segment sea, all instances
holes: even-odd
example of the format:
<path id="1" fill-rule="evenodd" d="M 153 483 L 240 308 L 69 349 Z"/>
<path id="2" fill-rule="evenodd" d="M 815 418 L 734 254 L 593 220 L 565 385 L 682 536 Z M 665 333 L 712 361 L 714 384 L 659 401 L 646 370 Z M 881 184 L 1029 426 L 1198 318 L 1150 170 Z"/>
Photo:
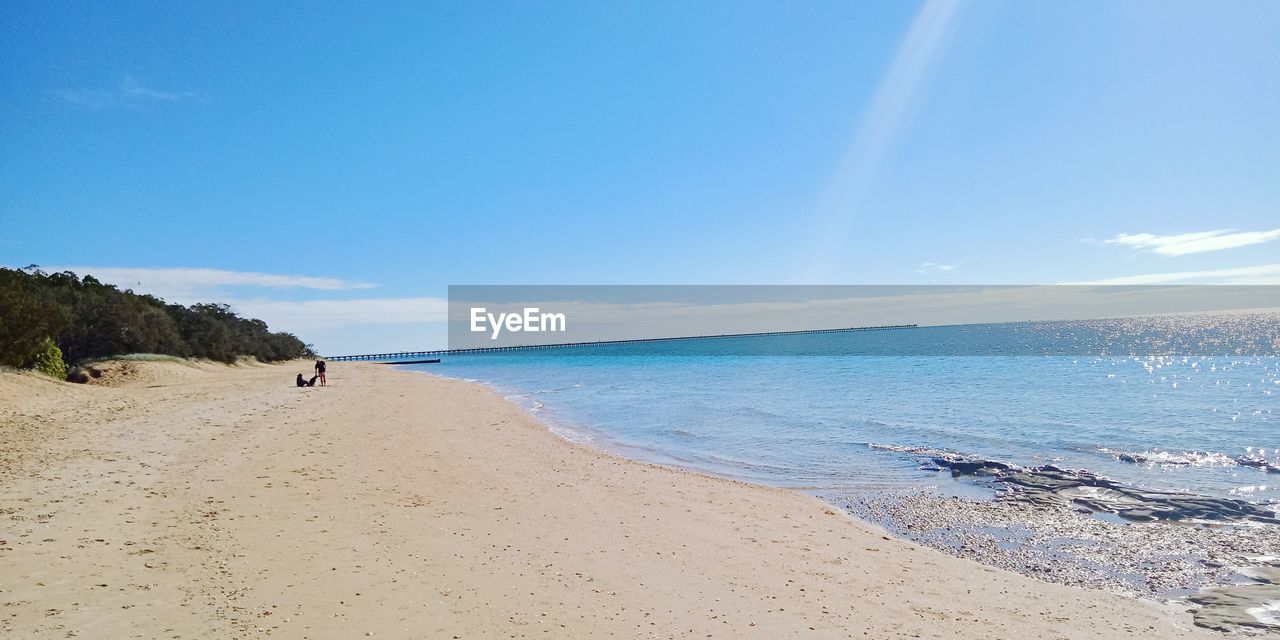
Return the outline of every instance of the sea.
<path id="1" fill-rule="evenodd" d="M 1269 503 L 1280 500 L 1280 313 L 940 326 L 773 336 L 725 337 L 445 356 L 440 364 L 406 365 L 411 370 L 484 383 L 527 410 L 560 436 L 637 460 L 675 466 L 746 481 L 823 493 L 835 490 L 869 492 L 909 488 L 963 493 L 976 489 L 929 468 L 914 451 L 926 449 L 1026 466 L 1046 465 L 1092 472 L 1128 485 Z"/>

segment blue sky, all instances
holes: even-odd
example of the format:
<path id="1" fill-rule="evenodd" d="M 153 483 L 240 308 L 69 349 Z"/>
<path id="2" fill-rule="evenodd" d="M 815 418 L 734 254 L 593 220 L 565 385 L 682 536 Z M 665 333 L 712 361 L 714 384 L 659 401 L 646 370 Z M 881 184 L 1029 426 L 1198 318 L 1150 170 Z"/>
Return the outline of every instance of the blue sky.
<path id="1" fill-rule="evenodd" d="M 984 283 L 1092 282 L 1139 276 L 1150 282 L 1280 282 L 1280 2 L 929 2 L 420 3 L 253 5 L 6 3 L 0 21 L 0 264 L 75 268 L 179 301 L 224 300 L 334 352 L 441 346 L 442 299 L 449 284 Z"/>

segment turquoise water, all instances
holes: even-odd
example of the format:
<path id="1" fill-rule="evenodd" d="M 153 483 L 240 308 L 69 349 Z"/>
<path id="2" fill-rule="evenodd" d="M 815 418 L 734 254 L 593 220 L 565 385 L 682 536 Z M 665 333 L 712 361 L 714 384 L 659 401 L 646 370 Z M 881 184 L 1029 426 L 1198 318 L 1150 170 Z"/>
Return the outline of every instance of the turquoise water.
<path id="1" fill-rule="evenodd" d="M 1280 473 L 1239 464 L 1242 458 L 1280 465 L 1280 357 L 1253 354 L 1222 338 L 1221 325 L 1206 323 L 1199 334 L 1180 324 L 1176 335 L 1159 335 L 1164 355 L 1114 348 L 1124 340 L 1098 342 L 1099 324 L 1088 325 L 1091 348 L 1061 348 L 1062 344 L 1079 345 L 1081 333 L 1040 325 L 972 326 L 856 334 L 829 334 L 781 345 L 772 337 L 684 342 L 674 346 L 553 350 L 533 355 L 447 356 L 441 364 L 410 367 L 437 374 L 486 382 L 542 419 L 559 434 L 640 460 L 676 465 L 755 482 L 810 489 L 867 489 L 947 483 L 936 474 L 921 470 L 918 457 L 873 445 L 929 447 L 1007 462 L 1085 469 L 1134 485 L 1261 501 L 1280 501 Z M 1001 337 L 1018 336 L 1025 348 L 1070 355 L 939 355 L 933 353 L 982 353 L 993 344 L 1008 344 Z M 1276 315 L 1240 334 L 1250 345 L 1275 344 Z M 848 355 L 874 343 L 876 352 L 893 354 L 896 340 L 904 352 L 931 355 Z M 1212 346 L 1198 349 L 1166 348 L 1170 344 Z M 756 342 L 733 349 L 732 340 Z M 1149 342 L 1150 326 L 1139 333 Z M 1216 351 L 1246 355 L 1204 355 Z"/>

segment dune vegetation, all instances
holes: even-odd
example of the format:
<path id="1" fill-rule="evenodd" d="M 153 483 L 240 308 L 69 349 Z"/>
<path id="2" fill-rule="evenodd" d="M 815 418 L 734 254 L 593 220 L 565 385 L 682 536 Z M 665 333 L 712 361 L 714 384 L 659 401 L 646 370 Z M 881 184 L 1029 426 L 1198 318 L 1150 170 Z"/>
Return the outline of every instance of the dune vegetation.
<path id="1" fill-rule="evenodd" d="M 183 306 L 104 283 L 89 275 L 81 277 L 72 272 L 46 273 L 33 266 L 22 269 L 0 268 L 0 365 L 37 370 L 59 378 L 66 378 L 68 365 L 125 354 L 145 353 L 182 358 L 204 358 L 229 363 L 246 356 L 266 362 L 294 359 L 312 354 L 311 347 L 290 333 L 272 332 L 262 320 L 240 317 L 225 304 L 206 303 Z"/>

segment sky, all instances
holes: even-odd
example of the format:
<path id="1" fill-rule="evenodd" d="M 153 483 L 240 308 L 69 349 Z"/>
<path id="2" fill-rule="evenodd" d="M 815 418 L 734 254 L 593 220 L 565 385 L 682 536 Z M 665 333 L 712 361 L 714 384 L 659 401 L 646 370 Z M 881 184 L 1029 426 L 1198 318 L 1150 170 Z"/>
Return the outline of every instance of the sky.
<path id="1" fill-rule="evenodd" d="M 333 354 L 444 347 L 444 299 L 450 284 L 819 284 L 1280 283 L 1280 3 L 1275 2 L 888 0 L 880 2 L 393 3 L 0 3 L 0 264 L 72 270 L 177 302 L 222 301 Z"/>

